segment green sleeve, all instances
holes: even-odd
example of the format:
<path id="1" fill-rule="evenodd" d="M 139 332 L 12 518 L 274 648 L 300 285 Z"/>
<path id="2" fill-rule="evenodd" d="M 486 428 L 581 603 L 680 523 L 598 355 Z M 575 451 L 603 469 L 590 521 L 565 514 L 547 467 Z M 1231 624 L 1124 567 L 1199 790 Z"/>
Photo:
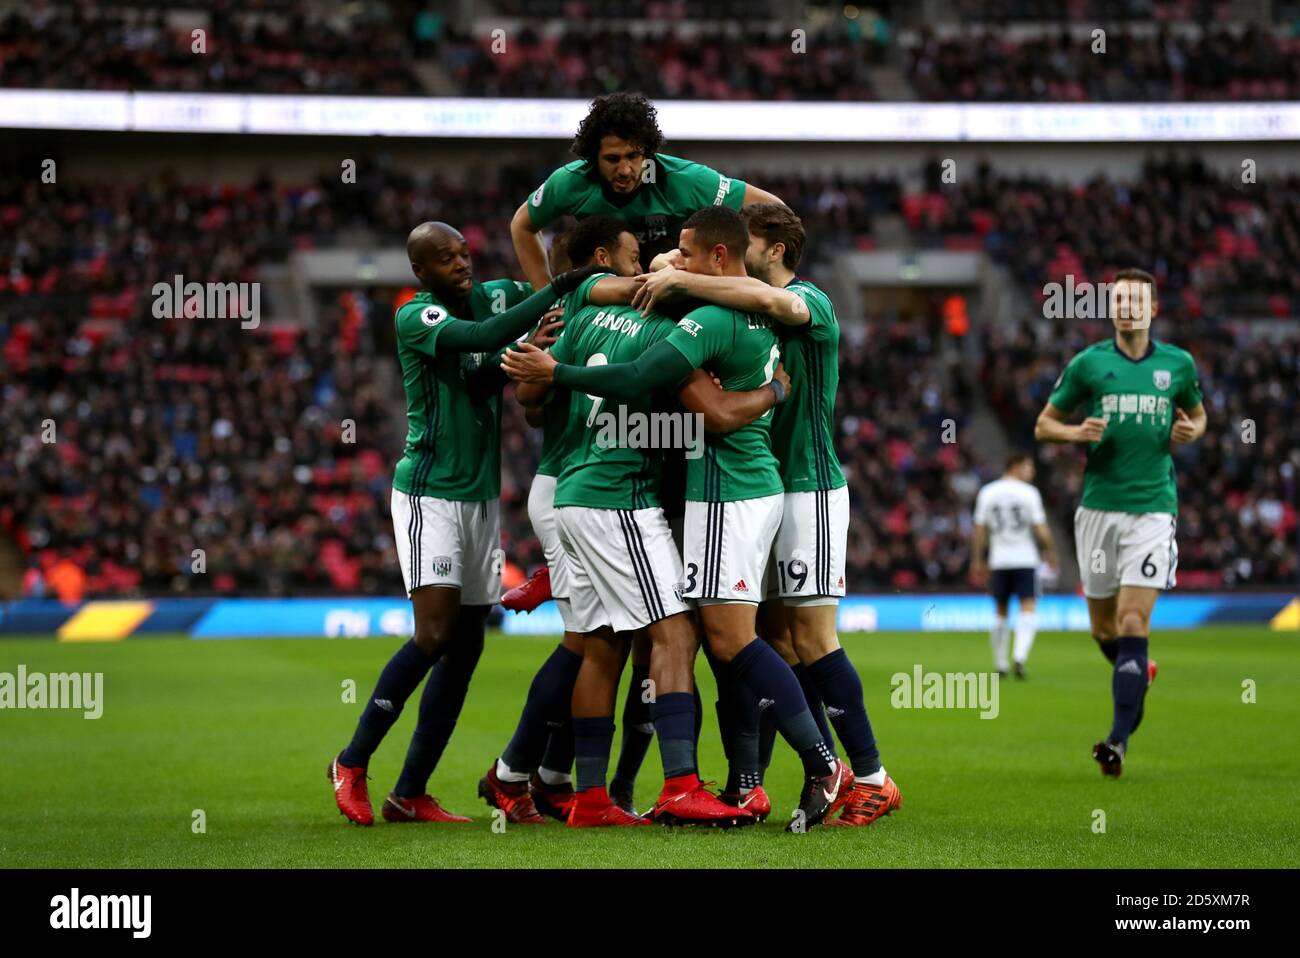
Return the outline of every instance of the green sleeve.
<path id="1" fill-rule="evenodd" d="M 722 205 L 738 211 L 743 208 L 747 182 L 720 174 L 721 179 L 729 182 L 729 187 L 723 195 Z"/>
<path id="2" fill-rule="evenodd" d="M 534 226 L 540 228 L 548 226 L 562 216 L 573 212 L 585 183 L 581 174 L 565 166 L 555 170 L 547 179 L 530 197 L 527 202 L 528 213 Z"/>
<path id="3" fill-rule="evenodd" d="M 656 344 L 644 352 L 634 362 L 594 366 L 561 365 L 555 368 L 554 383 L 579 392 L 613 399 L 634 400 L 657 391 L 675 391 L 695 368 L 667 340 Z"/>
<path id="4" fill-rule="evenodd" d="M 1083 368 L 1083 355 L 1081 354 L 1071 360 L 1056 382 L 1049 398 L 1050 404 L 1068 415 L 1083 401 L 1089 396 L 1090 392 Z"/>
<path id="5" fill-rule="evenodd" d="M 715 307 L 703 307 L 690 312 L 678 322 L 665 341 L 683 355 L 690 363 L 692 369 L 703 367 L 714 357 L 722 354 L 732 346 L 734 338 L 734 326 L 729 314 Z"/>
<path id="6" fill-rule="evenodd" d="M 467 352 L 495 352 L 530 330 L 554 304 L 556 295 L 551 286 L 547 286 L 501 313 L 486 320 L 471 322 L 448 317 L 436 323 L 437 337 L 443 348 Z"/>
<path id="7" fill-rule="evenodd" d="M 790 327 L 797 330 L 805 330 L 814 340 L 823 341 L 838 337 L 837 326 L 831 306 L 825 296 L 811 290 L 800 288 L 788 289 L 803 300 L 809 311 L 809 323 L 802 327 Z"/>
<path id="8" fill-rule="evenodd" d="M 1189 354 L 1187 360 L 1187 369 L 1182 387 L 1174 399 L 1174 403 L 1177 408 L 1187 411 L 1196 408 L 1203 400 L 1203 392 L 1194 361 Z"/>
<path id="9" fill-rule="evenodd" d="M 395 321 L 397 338 L 403 344 L 431 358 L 436 355 L 436 346 L 440 335 L 449 325 L 461 321 L 453 319 L 444 307 L 436 305 L 423 305 L 409 302 L 398 310 Z"/>
<path id="10" fill-rule="evenodd" d="M 672 177 L 682 190 L 679 196 L 681 206 L 692 211 L 706 206 L 721 205 L 737 210 L 742 208 L 745 189 L 745 182 L 730 178 L 703 164 L 688 162 L 672 173 Z"/>
<path id="11" fill-rule="evenodd" d="M 581 283 L 569 298 L 565 305 L 573 304 L 571 308 L 575 311 L 590 304 L 590 293 L 594 286 L 601 280 L 615 274 L 607 272 L 601 272 L 593 275 Z"/>

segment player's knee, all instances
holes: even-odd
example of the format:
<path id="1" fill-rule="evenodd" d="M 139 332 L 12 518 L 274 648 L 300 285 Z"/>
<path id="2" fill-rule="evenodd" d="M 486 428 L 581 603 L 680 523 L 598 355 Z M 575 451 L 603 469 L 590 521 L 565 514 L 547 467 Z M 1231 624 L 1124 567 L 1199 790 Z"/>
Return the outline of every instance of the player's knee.
<path id="1" fill-rule="evenodd" d="M 1140 608 L 1129 608 L 1121 607 L 1118 614 L 1120 634 L 1127 636 L 1146 636 L 1149 629 L 1149 613 Z"/>
<path id="2" fill-rule="evenodd" d="M 796 651 L 794 643 L 789 632 L 774 636 L 763 636 L 769 645 L 778 653 L 787 664 L 792 666 L 799 663 L 799 657 Z"/>
<path id="3" fill-rule="evenodd" d="M 839 648 L 838 634 L 833 630 L 827 632 L 820 630 L 807 631 L 798 629 L 793 634 L 793 646 L 798 662 L 809 664 L 818 660 Z"/>
<path id="4" fill-rule="evenodd" d="M 427 655 L 431 656 L 441 654 L 450 642 L 454 633 L 454 619 L 431 618 L 426 620 L 416 622 L 413 639 L 418 648 Z"/>
<path id="5" fill-rule="evenodd" d="M 1117 631 L 1112 628 L 1105 628 L 1099 629 L 1094 627 L 1092 634 L 1093 639 L 1099 643 L 1112 642 L 1117 638 Z"/>
<path id="6" fill-rule="evenodd" d="M 713 656 L 721 662 L 728 663 L 747 645 L 749 640 L 742 641 L 735 635 L 720 629 L 710 629 L 706 627 L 705 632 L 709 650 Z"/>

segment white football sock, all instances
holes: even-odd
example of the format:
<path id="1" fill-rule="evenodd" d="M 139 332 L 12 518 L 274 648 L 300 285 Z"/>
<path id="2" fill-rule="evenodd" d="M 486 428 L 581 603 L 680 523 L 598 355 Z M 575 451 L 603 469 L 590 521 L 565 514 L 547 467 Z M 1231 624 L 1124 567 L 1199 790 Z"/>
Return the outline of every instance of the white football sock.
<path id="1" fill-rule="evenodd" d="M 876 786 L 883 786 L 886 778 L 886 772 L 883 766 L 872 774 L 865 776 L 855 776 L 855 783 L 864 783 Z"/>
<path id="2" fill-rule="evenodd" d="M 518 783 L 527 781 L 529 777 L 528 773 L 524 772 L 515 772 L 499 757 L 496 764 L 496 772 L 497 778 L 504 782 Z"/>
<path id="3" fill-rule="evenodd" d="M 1027 659 L 1034 641 L 1036 632 L 1036 612 L 1021 610 L 1018 615 L 1015 635 L 1014 650 L 1014 658 L 1016 662 L 1023 664 Z"/>
<path id="4" fill-rule="evenodd" d="M 1009 641 L 1009 630 L 1006 616 L 997 615 L 995 619 L 995 623 L 990 632 L 991 644 L 994 656 L 996 669 L 1001 672 L 1010 670 L 1007 656 Z"/>
<path id="5" fill-rule="evenodd" d="M 570 773 L 557 771 L 543 767 L 538 770 L 539 776 L 543 782 L 549 785 L 555 785 L 570 784 L 572 780 Z"/>

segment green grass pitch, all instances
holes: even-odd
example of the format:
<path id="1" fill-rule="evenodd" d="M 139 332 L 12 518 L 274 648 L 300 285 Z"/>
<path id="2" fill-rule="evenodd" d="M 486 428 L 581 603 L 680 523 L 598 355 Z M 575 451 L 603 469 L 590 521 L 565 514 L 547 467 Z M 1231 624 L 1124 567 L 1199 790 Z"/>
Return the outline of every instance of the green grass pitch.
<path id="1" fill-rule="evenodd" d="M 1002 681 L 997 719 L 980 719 L 976 711 L 894 709 L 890 703 L 890 676 L 899 671 L 985 671 L 990 665 L 986 636 L 971 634 L 853 634 L 844 644 L 861 673 L 884 762 L 904 793 L 903 809 L 868 829 L 816 829 L 803 836 L 781 832 L 798 793 L 798 763 L 781 741 L 767 782 L 776 810 L 765 826 L 730 832 L 656 829 L 572 831 L 554 823 L 492 831 L 490 812 L 476 796 L 476 781 L 509 738 L 531 675 L 553 645 L 549 640 L 490 635 L 464 714 L 430 789 L 451 809 L 475 816 L 470 826 L 348 825 L 335 810 L 324 766 L 350 735 L 361 705 L 343 703 L 342 684 L 352 678 L 363 701 L 397 640 L 194 640 L 138 638 L 111 644 L 61 644 L 46 640 L 0 640 L 0 671 L 104 672 L 104 715 L 94 722 L 70 711 L 0 711 L 5 798 L 0 804 L 0 866 L 9 867 L 973 867 L 1294 867 L 1300 790 L 1300 679 L 1296 636 L 1240 626 L 1156 634 L 1152 647 L 1161 669 L 1121 780 L 1102 779 L 1089 748 L 1110 726 L 1109 669 L 1086 634 L 1041 634 L 1030 662 L 1029 682 Z M 414 718 L 414 699 L 371 765 L 376 806 L 396 778 Z M 712 679 L 701 659 L 699 674 L 708 711 L 701 748 L 706 778 L 726 774 L 712 713 Z M 659 790 L 659 761 L 653 746 L 639 781 L 637 800 L 643 809 Z M 1243 681 L 1255 682 L 1257 702 L 1243 703 Z M 191 830 L 197 808 L 206 816 L 206 832 Z"/>

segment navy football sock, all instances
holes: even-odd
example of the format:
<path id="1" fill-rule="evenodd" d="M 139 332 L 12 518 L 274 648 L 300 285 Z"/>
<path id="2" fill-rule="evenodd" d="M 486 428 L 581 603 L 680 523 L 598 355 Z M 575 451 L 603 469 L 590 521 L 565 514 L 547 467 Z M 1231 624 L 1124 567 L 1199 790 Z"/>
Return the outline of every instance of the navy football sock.
<path id="1" fill-rule="evenodd" d="M 665 779 L 690 774 L 696 771 L 696 762 L 694 736 L 696 705 L 694 695 L 684 692 L 660 694 L 650 706 L 655 732 L 658 736 Z"/>
<path id="2" fill-rule="evenodd" d="M 413 640 L 409 640 L 395 652 L 382 671 L 375 688 L 363 711 L 352 739 L 338 759 L 342 764 L 349 767 L 367 767 L 373 753 L 399 716 L 406 701 L 433 665 L 434 659 L 420 650 Z"/>
<path id="3" fill-rule="evenodd" d="M 1135 726 L 1147 686 L 1148 638 L 1136 636 L 1125 636 L 1117 638 L 1118 654 L 1112 677 L 1112 691 L 1114 703 L 1114 719 L 1108 742 L 1125 745 Z"/>
<path id="4" fill-rule="evenodd" d="M 609 755 L 615 730 L 613 715 L 599 717 L 573 718 L 572 723 L 574 734 L 576 766 L 575 787 L 578 792 L 606 786 Z"/>
<path id="5" fill-rule="evenodd" d="M 703 702 L 697 685 L 692 692 L 694 704 L 694 724 L 693 735 L 694 753 L 696 762 L 695 773 L 699 774 L 698 760 L 699 746 L 703 722 Z"/>
<path id="6" fill-rule="evenodd" d="M 761 713 L 757 743 L 759 767 L 759 780 L 761 785 L 771 763 L 777 732 L 773 714 L 769 710 Z"/>
<path id="7" fill-rule="evenodd" d="M 573 767 L 575 756 L 575 745 L 572 721 L 566 717 L 563 721 L 551 727 L 550 733 L 539 768 L 559 773 L 570 774 Z"/>
<path id="8" fill-rule="evenodd" d="M 421 697 L 417 722 L 395 790 L 399 797 L 410 799 L 425 794 L 429 778 L 436 767 L 456 726 L 475 669 L 483 648 L 483 636 L 481 631 L 461 635 L 432 669 Z"/>
<path id="9" fill-rule="evenodd" d="M 865 707 L 862 685 L 858 673 L 841 647 L 807 666 L 807 673 L 821 693 L 828 715 L 850 760 L 855 776 L 864 777 L 878 772 L 881 766 L 878 749 Z"/>
<path id="10" fill-rule="evenodd" d="M 773 710 L 776 724 L 782 735 L 799 756 L 807 775 L 824 776 L 833 770 L 836 758 L 833 750 L 827 746 L 813 719 L 798 681 L 789 667 L 765 641 L 754 639 L 732 659 L 731 665 L 738 680 L 758 703 L 760 708 Z"/>
<path id="11" fill-rule="evenodd" d="M 709 653 L 706 646 L 706 654 L 717 685 L 718 698 L 715 705 L 724 752 L 729 766 L 724 792 L 737 793 L 743 788 L 750 788 L 762 782 L 758 761 L 757 742 L 759 716 L 758 701 L 738 682 L 730 667 Z"/>
<path id="12" fill-rule="evenodd" d="M 834 749 L 834 741 L 831 729 L 828 723 L 822 694 L 817 682 L 813 678 L 808 668 L 799 662 L 790 668 L 798 680 L 811 714 L 825 742 L 830 749 Z"/>
<path id="13" fill-rule="evenodd" d="M 532 680 L 515 732 L 501 757 L 505 764 L 514 772 L 532 772 L 540 766 L 553 728 L 567 721 L 574 686 L 583 657 L 560 644 L 541 666 Z"/>
<path id="14" fill-rule="evenodd" d="M 619 757 L 611 785 L 616 785 L 631 791 L 656 729 L 651 720 L 652 705 L 642 700 L 646 689 L 642 684 L 649 676 L 649 667 L 632 665 L 631 678 L 622 716 L 623 722 L 622 740 Z"/>
<path id="15" fill-rule="evenodd" d="M 1119 653 L 1118 646 L 1118 642 L 1115 640 L 1106 641 L 1096 640 L 1099 648 L 1102 653 L 1111 664 L 1115 664 Z"/>

